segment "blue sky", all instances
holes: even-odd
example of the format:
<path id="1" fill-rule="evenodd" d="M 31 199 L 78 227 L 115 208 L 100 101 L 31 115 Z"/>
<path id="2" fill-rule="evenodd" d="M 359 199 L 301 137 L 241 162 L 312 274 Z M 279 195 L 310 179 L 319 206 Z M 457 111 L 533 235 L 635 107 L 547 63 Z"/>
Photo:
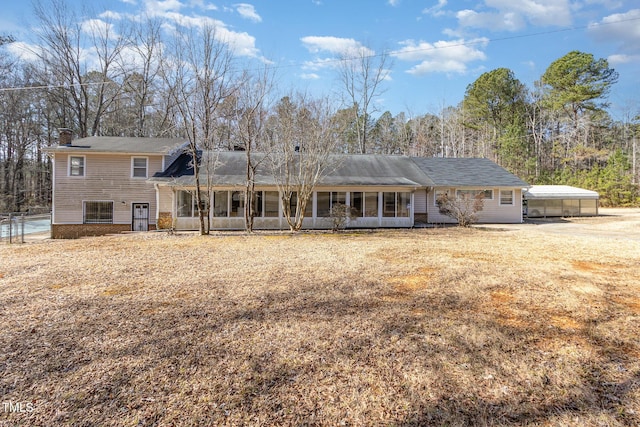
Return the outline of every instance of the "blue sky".
<path id="1" fill-rule="evenodd" d="M 640 5 L 638 0 L 450 0 L 255 0 L 247 3 L 221 0 L 112 0 L 89 3 L 95 12 L 82 18 L 114 21 L 132 19 L 144 13 L 164 17 L 170 21 L 180 19 L 215 22 L 221 35 L 234 42 L 237 55 L 243 59 L 269 64 L 277 69 L 278 83 L 282 91 L 294 88 L 318 94 L 340 90 L 334 58 L 346 51 L 366 47 L 373 53 L 387 52 L 394 62 L 384 86 L 385 92 L 376 100 L 379 111 L 390 110 L 394 115 L 402 111 L 414 116 L 426 113 L 438 113 L 443 106 L 455 105 L 462 100 L 466 87 L 484 72 L 503 67 L 513 70 L 517 78 L 531 88 L 551 62 L 574 50 L 592 53 L 597 58 L 605 58 L 621 75 L 609 98 L 612 116 L 617 119 L 640 113 Z M 0 33 L 13 35 L 20 41 L 11 48 L 18 53 L 23 43 L 33 43 L 30 28 L 35 24 L 30 1 L 10 1 L 3 5 L 0 21 Z M 83 11 L 80 0 L 68 0 L 67 4 L 81 16 Z"/>

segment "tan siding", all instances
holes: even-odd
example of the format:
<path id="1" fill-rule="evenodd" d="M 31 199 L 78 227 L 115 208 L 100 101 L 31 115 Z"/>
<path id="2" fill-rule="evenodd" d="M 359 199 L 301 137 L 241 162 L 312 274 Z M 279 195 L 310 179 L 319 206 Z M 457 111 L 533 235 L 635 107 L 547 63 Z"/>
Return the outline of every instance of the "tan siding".
<path id="1" fill-rule="evenodd" d="M 150 213 L 156 212 L 156 199 L 154 186 L 144 178 L 131 178 L 131 154 L 85 154 L 85 177 L 68 177 L 68 163 L 70 155 L 66 153 L 55 153 L 55 186 L 54 191 L 55 203 L 54 224 L 79 224 L 83 222 L 83 201 L 114 201 L 114 224 L 130 224 L 132 215 L 131 202 L 150 203 Z M 162 169 L 162 156 L 148 156 L 148 176 L 151 176 Z M 155 225 L 155 216 L 150 214 L 150 223 Z"/>
<path id="2" fill-rule="evenodd" d="M 483 210 L 478 215 L 478 222 L 483 223 L 517 223 L 521 222 L 521 198 L 522 194 L 521 189 L 514 189 L 514 205 L 500 205 L 500 188 L 493 188 L 493 200 L 484 200 Z M 456 223 L 453 219 L 440 214 L 435 203 L 435 191 L 431 191 L 428 195 L 427 199 L 429 215 L 428 219 L 430 223 Z M 437 188 L 436 191 L 448 190 L 450 194 L 455 194 L 456 189 Z M 502 189 L 507 190 L 507 188 Z"/>
<path id="3" fill-rule="evenodd" d="M 427 213 L 427 189 L 417 189 L 414 194 L 414 202 L 415 206 L 414 209 L 414 213 L 418 214 L 422 214 Z"/>

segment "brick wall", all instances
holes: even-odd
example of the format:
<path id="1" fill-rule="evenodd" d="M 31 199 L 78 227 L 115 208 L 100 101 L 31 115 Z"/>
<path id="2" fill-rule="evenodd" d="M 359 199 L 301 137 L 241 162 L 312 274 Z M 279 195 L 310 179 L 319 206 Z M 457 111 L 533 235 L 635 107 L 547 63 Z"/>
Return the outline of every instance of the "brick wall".
<path id="1" fill-rule="evenodd" d="M 126 231 L 131 231 L 131 224 L 52 224 L 51 229 L 51 237 L 55 239 L 70 239 L 88 236 L 98 236 L 108 234 L 114 234 Z"/>
<path id="2" fill-rule="evenodd" d="M 173 220 L 171 212 L 159 212 L 159 214 L 157 222 L 157 228 L 160 229 L 171 229 L 173 225 Z"/>

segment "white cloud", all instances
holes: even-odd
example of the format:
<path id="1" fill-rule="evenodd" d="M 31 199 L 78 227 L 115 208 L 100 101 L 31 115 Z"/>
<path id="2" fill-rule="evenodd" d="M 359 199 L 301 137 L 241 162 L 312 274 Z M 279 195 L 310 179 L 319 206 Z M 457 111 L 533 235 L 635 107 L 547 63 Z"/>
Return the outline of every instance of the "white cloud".
<path id="1" fill-rule="evenodd" d="M 391 6 L 395 7 L 399 5 L 400 1 L 401 0 L 388 0 L 388 4 Z"/>
<path id="2" fill-rule="evenodd" d="M 137 1 L 135 0 L 119 0 L 123 3 L 132 5 L 136 5 L 137 3 Z"/>
<path id="3" fill-rule="evenodd" d="M 447 0 L 438 0 L 437 4 L 431 7 L 423 9 L 422 13 L 425 14 L 437 17 L 437 16 L 441 16 L 445 13 L 443 9 L 447 4 Z"/>
<path id="4" fill-rule="evenodd" d="M 214 10 L 218 10 L 217 6 L 211 3 L 205 3 L 204 0 L 190 0 L 190 1 L 189 5 L 192 7 L 199 8 L 203 10 L 211 11 Z"/>
<path id="5" fill-rule="evenodd" d="M 256 46 L 256 42 L 255 38 L 246 32 L 239 32 L 230 30 L 224 22 L 204 15 L 186 15 L 170 9 L 173 8 L 181 8 L 182 4 L 173 0 L 167 0 L 163 2 L 158 2 L 155 0 L 147 0 L 148 7 L 152 3 L 163 3 L 167 9 L 162 9 L 155 11 L 147 10 L 148 14 L 166 19 L 168 23 L 164 24 L 164 28 L 171 31 L 176 31 L 175 25 L 190 28 L 201 28 L 205 26 L 210 26 L 215 28 L 216 32 L 216 39 L 224 43 L 228 43 L 230 47 L 237 55 L 254 58 L 259 58 L 262 62 L 267 63 L 271 62 L 265 58 L 260 56 L 259 50 Z"/>
<path id="6" fill-rule="evenodd" d="M 640 62 L 640 55 L 615 54 L 614 55 L 610 55 L 607 59 L 610 66 L 615 66 L 623 64 L 631 63 Z"/>
<path id="7" fill-rule="evenodd" d="M 476 12 L 472 10 L 464 10 L 457 12 L 456 16 L 458 19 L 459 23 L 462 27 L 481 28 L 485 28 L 497 31 L 516 31 L 525 27 L 525 23 L 521 16 L 513 13 L 498 13 Z"/>
<path id="8" fill-rule="evenodd" d="M 178 11 L 185 6 L 179 1 L 177 0 L 144 0 L 145 7 L 146 11 L 150 14 L 156 14 L 161 15 L 167 12 Z"/>
<path id="9" fill-rule="evenodd" d="M 374 51 L 364 46 L 359 42 L 353 39 L 347 38 L 341 38 L 330 36 L 307 36 L 300 39 L 306 47 L 311 53 L 318 53 L 324 51 L 341 56 L 347 56 L 356 55 L 362 53 L 366 55 L 375 55 Z"/>
<path id="10" fill-rule="evenodd" d="M 600 42 L 611 43 L 618 45 L 622 53 L 631 53 L 640 52 L 640 9 L 633 9 L 624 13 L 614 14 L 608 16 L 604 18 L 598 23 L 590 25 L 588 29 L 589 34 L 596 40 Z"/>
<path id="11" fill-rule="evenodd" d="M 88 34 L 96 34 L 107 35 L 110 37 L 114 37 L 117 35 L 113 25 L 100 19 L 89 19 L 81 22 L 81 27 L 82 31 Z"/>
<path id="12" fill-rule="evenodd" d="M 257 13 L 253 5 L 244 3 L 240 3 L 235 5 L 237 12 L 244 18 L 254 22 L 261 22 L 262 20 L 261 16 Z"/>
<path id="13" fill-rule="evenodd" d="M 314 73 L 305 73 L 300 75 L 301 78 L 307 80 L 315 80 L 320 79 L 320 76 L 318 74 Z"/>
<path id="14" fill-rule="evenodd" d="M 24 42 L 16 41 L 17 42 L 10 43 L 6 45 L 6 49 L 13 55 L 25 61 L 29 62 L 33 62 L 39 60 L 36 52 L 40 50 L 38 46 L 30 44 Z"/>
<path id="15" fill-rule="evenodd" d="M 100 13 L 97 17 L 102 18 L 109 20 L 120 20 L 128 16 L 121 13 L 113 11 L 107 11 Z"/>
<path id="16" fill-rule="evenodd" d="M 449 41 L 439 41 L 432 44 L 424 41 L 416 42 L 412 40 L 408 40 L 401 43 L 404 47 L 399 50 L 395 51 L 392 55 L 403 61 L 420 63 L 407 70 L 408 74 L 421 75 L 436 72 L 463 74 L 467 72 L 469 63 L 472 62 L 486 59 L 486 55 L 478 48 L 485 48 L 488 44 L 488 39 L 484 38 L 478 38 L 466 41 L 462 39 Z"/>
<path id="17" fill-rule="evenodd" d="M 459 11 L 456 15 L 460 25 L 464 27 L 481 28 L 497 31 L 515 31 L 523 29 L 527 22 L 539 26 L 564 26 L 572 24 L 572 5 L 569 0 L 525 0 L 521 1 L 505 0 L 485 0 L 485 8 L 481 8 L 477 11 L 468 9 Z"/>

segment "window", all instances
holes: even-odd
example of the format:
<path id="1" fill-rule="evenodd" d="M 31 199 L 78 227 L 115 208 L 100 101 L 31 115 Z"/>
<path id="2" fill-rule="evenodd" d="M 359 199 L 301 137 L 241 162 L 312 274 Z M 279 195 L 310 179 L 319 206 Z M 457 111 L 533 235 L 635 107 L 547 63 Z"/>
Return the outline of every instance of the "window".
<path id="1" fill-rule="evenodd" d="M 228 217 L 228 191 L 215 191 L 213 194 L 214 197 L 213 202 L 213 217 Z"/>
<path id="2" fill-rule="evenodd" d="M 244 217 L 245 196 L 244 191 L 232 191 L 231 194 L 231 208 L 230 217 Z"/>
<path id="3" fill-rule="evenodd" d="M 363 194 L 365 199 L 364 212 L 364 217 L 378 217 L 378 192 L 367 192 Z"/>
<path id="4" fill-rule="evenodd" d="M 254 216 L 257 217 L 262 217 L 263 215 L 263 192 L 261 191 L 256 191 L 258 192 L 254 192 L 254 200 L 253 204 Z"/>
<path id="5" fill-rule="evenodd" d="M 514 199 L 513 190 L 501 190 L 500 193 L 500 205 L 513 205 Z"/>
<path id="6" fill-rule="evenodd" d="M 457 190 L 456 194 L 458 198 L 462 197 L 466 197 L 475 198 L 479 193 L 483 194 L 483 199 L 486 200 L 492 200 L 493 198 L 493 190 L 480 190 L 474 189 L 472 190 Z"/>
<path id="7" fill-rule="evenodd" d="M 316 192 L 316 208 L 317 212 L 316 213 L 317 217 L 330 217 L 331 199 L 331 193 L 327 192 Z"/>
<path id="8" fill-rule="evenodd" d="M 364 212 L 363 199 L 363 192 L 352 192 L 351 194 L 350 203 L 352 208 L 351 212 L 354 217 L 362 217 Z"/>
<path id="9" fill-rule="evenodd" d="M 132 157 L 132 177 L 137 178 L 147 178 L 147 171 L 148 159 L 145 157 Z"/>
<path id="10" fill-rule="evenodd" d="M 178 191 L 177 196 L 177 217 L 194 217 L 193 200 L 194 198 L 190 191 Z"/>
<path id="11" fill-rule="evenodd" d="M 383 217 L 395 217 L 395 212 L 396 192 L 383 192 Z"/>
<path id="12" fill-rule="evenodd" d="M 448 195 L 448 190 L 436 190 L 434 194 L 434 202 L 435 206 L 439 206 L 437 204 L 437 200 L 441 197 L 445 195 L 449 196 Z"/>
<path id="13" fill-rule="evenodd" d="M 199 215 L 198 208 L 196 201 L 196 196 L 190 191 L 181 190 L 177 192 L 176 204 L 177 216 L 180 217 L 195 217 Z M 206 215 L 208 214 L 209 204 L 209 199 L 207 191 L 201 191 L 200 195 L 202 200 L 202 208 Z"/>
<path id="14" fill-rule="evenodd" d="M 346 192 L 317 192 L 316 196 L 317 204 L 317 217 L 330 217 L 330 211 L 332 206 L 337 203 L 346 204 Z"/>
<path id="15" fill-rule="evenodd" d="M 84 204 L 84 217 L 83 222 L 86 224 L 113 224 L 113 201 L 86 201 Z"/>
<path id="16" fill-rule="evenodd" d="M 85 156 L 69 156 L 69 176 L 74 176 L 81 177 L 85 176 Z"/>
<path id="17" fill-rule="evenodd" d="M 407 192 L 383 192 L 383 217 L 409 217 L 411 208 L 411 193 Z"/>
<path id="18" fill-rule="evenodd" d="M 264 217 L 278 217 L 280 200 L 279 193 L 274 191 L 264 191 L 264 200 L 265 208 Z"/>
<path id="19" fill-rule="evenodd" d="M 411 208 L 411 194 L 407 192 L 397 192 L 397 212 L 396 217 L 409 217 Z"/>

